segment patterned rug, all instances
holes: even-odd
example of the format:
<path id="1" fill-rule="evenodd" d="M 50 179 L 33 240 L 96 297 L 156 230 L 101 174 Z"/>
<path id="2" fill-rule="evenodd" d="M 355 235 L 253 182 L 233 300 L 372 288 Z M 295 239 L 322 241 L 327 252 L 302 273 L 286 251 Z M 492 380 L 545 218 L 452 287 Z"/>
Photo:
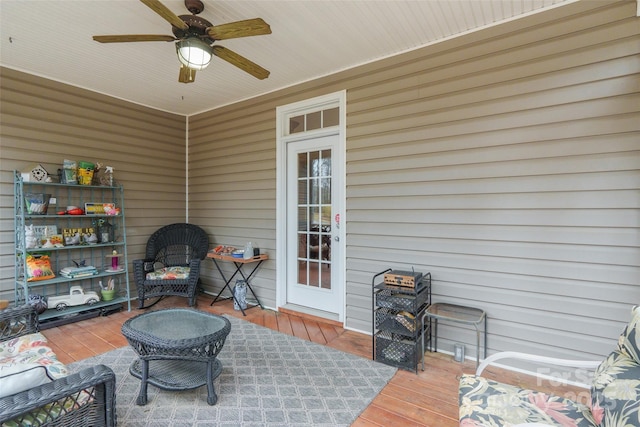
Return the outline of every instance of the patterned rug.
<path id="1" fill-rule="evenodd" d="M 128 369 L 137 356 L 129 346 L 68 365 L 74 371 L 96 364 L 104 364 L 112 368 L 116 374 L 116 398 L 118 426 L 128 427 L 147 426 L 247 426 L 349 426 L 369 404 L 396 372 L 395 368 L 281 333 L 229 316 L 232 328 L 219 357 L 223 365 L 222 374 L 213 382 L 219 399 L 213 407 L 206 404 L 207 393 L 206 386 L 193 390 L 177 392 L 163 391 L 149 384 L 147 405 L 138 407 L 135 403 L 141 382 L 129 374 Z"/>

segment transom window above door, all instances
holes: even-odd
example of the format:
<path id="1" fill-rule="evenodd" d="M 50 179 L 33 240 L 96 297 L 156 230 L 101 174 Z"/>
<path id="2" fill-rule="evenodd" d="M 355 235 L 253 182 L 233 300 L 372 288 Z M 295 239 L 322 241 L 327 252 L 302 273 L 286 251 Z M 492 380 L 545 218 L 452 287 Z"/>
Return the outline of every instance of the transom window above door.
<path id="1" fill-rule="evenodd" d="M 304 132 L 332 127 L 339 125 L 339 107 L 316 111 L 289 117 L 288 122 L 288 135 Z"/>

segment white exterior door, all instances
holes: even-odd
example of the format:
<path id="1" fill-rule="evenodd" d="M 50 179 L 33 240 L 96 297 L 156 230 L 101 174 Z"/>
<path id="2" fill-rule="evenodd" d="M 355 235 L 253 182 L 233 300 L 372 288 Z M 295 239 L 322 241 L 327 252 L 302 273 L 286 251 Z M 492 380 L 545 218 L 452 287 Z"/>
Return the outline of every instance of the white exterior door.
<path id="1" fill-rule="evenodd" d="M 287 302 L 333 313 L 339 313 L 342 302 L 343 289 L 340 281 L 336 278 L 341 270 L 334 268 L 334 256 L 339 260 L 341 251 L 338 233 L 334 236 L 336 226 L 336 213 L 333 207 L 334 171 L 333 153 L 336 152 L 337 134 L 290 143 L 288 147 L 288 168 L 287 213 L 289 218 L 287 228 L 288 267 L 287 278 Z"/>
<path id="2" fill-rule="evenodd" d="M 309 308 L 317 315 L 344 322 L 345 287 L 344 282 L 344 239 L 343 214 L 345 194 L 345 117 L 346 92 L 344 91 L 277 108 L 278 125 L 277 130 L 277 235 L 276 246 L 278 257 L 276 266 L 277 292 L 276 298 L 278 307 L 288 306 L 294 309 Z"/>

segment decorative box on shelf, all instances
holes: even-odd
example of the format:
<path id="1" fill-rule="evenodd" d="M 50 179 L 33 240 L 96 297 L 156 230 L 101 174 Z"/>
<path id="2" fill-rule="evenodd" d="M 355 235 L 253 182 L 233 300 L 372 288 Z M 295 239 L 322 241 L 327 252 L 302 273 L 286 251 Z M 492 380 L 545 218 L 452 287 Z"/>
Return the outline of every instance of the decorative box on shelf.
<path id="1" fill-rule="evenodd" d="M 390 270 L 384 274 L 384 284 L 388 285 L 392 285 L 411 288 L 414 288 L 421 283 L 422 279 L 422 273 L 412 271 Z"/>

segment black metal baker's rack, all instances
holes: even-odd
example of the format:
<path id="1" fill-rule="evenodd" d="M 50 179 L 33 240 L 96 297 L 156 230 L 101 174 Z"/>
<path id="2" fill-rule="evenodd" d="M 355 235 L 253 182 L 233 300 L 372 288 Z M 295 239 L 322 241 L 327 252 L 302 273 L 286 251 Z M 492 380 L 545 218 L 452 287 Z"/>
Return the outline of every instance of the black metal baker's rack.
<path id="1" fill-rule="evenodd" d="M 390 285 L 378 279 L 385 274 L 394 271 L 390 268 L 372 276 L 373 296 L 372 300 L 373 348 L 373 359 L 380 362 L 417 373 L 418 364 L 422 356 L 423 340 L 430 340 L 430 324 L 422 324 L 422 318 L 425 310 L 431 303 L 431 274 L 427 273 L 422 275 L 414 287 Z"/>

